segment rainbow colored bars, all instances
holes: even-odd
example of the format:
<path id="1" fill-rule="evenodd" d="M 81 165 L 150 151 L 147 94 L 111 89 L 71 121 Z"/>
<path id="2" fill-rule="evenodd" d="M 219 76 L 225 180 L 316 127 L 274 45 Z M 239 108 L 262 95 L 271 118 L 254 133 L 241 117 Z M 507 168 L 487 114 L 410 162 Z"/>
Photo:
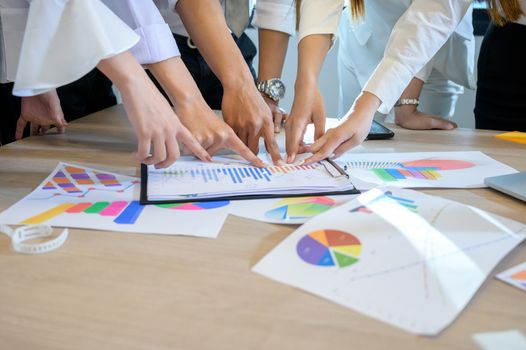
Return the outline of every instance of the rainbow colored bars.
<path id="1" fill-rule="evenodd" d="M 347 167 L 354 168 L 368 168 L 383 181 L 390 182 L 402 180 L 409 178 L 428 180 L 436 180 L 442 177 L 439 171 L 457 170 L 469 168 L 476 165 L 472 162 L 460 160 L 418 160 L 401 163 L 387 162 L 383 163 L 375 162 L 351 162 L 347 164 Z"/>
<path id="2" fill-rule="evenodd" d="M 115 186 L 119 186 L 121 185 L 113 174 L 95 172 L 95 175 L 100 182 L 105 186 L 110 187 Z"/>
<path id="3" fill-rule="evenodd" d="M 73 182 L 68 178 L 64 172 L 60 171 L 59 171 L 54 175 L 53 180 L 53 182 L 59 186 L 62 189 L 69 193 L 81 193 L 82 191 L 77 188 Z"/>
<path id="4" fill-rule="evenodd" d="M 126 201 L 117 201 L 113 202 L 84 202 L 76 204 L 72 203 L 67 203 L 58 205 L 53 208 L 22 221 L 20 224 L 39 224 L 45 222 L 65 213 L 68 214 L 78 214 L 82 213 L 87 214 L 97 214 L 101 216 L 114 217 L 116 218 L 112 221 L 117 224 L 134 224 L 144 208 L 138 201 L 134 201 L 130 202 Z"/>
<path id="5" fill-rule="evenodd" d="M 85 169 L 75 167 L 71 166 L 66 166 L 65 169 L 77 183 L 79 185 L 92 185 L 95 183 L 94 182 L 86 172 Z"/>

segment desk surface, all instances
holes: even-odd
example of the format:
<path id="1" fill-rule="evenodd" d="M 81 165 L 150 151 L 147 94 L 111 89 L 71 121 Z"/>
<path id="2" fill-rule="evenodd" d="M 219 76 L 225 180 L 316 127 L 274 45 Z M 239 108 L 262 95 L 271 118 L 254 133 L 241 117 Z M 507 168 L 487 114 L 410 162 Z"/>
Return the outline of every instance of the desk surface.
<path id="1" fill-rule="evenodd" d="M 294 227 L 266 224 L 230 216 L 217 239 L 133 234 L 72 229 L 65 245 L 56 252 L 40 256 L 21 255 L 11 251 L 7 237 L 0 234 L 0 349 L 282 349 L 286 348 L 319 349 L 353 348 L 358 349 L 472 349 L 477 348 L 471 337 L 473 333 L 517 329 L 526 333 L 525 293 L 492 278 L 487 280 L 459 318 L 439 336 L 434 338 L 418 337 L 294 288 L 274 282 L 250 271 L 255 263 L 293 231 Z M 131 155 L 135 148 L 134 136 L 121 108 L 118 106 L 71 123 L 66 134 L 30 138 L 0 148 L 0 210 L 7 208 L 34 189 L 60 161 L 75 162 L 129 175 L 138 175 L 138 168 Z M 365 142 L 365 152 L 406 151 L 457 151 L 479 150 L 519 170 L 526 170 L 526 146 L 494 138 L 495 132 L 460 129 L 453 131 L 411 131 L 394 128 L 396 135 L 394 140 Z M 423 191 L 475 206 L 525 223 L 526 204 L 489 189 L 469 190 L 429 190 Z M 526 260 L 526 250 L 523 243 L 501 262 L 495 270 L 500 271 Z"/>

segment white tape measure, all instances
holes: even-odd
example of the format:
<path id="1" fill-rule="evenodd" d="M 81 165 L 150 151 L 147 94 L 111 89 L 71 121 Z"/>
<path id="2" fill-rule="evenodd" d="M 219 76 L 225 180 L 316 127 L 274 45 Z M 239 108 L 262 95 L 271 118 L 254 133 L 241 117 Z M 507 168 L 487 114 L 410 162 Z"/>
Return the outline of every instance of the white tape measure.
<path id="1" fill-rule="evenodd" d="M 26 241 L 38 238 L 48 237 L 53 234 L 53 228 L 49 225 L 33 225 L 20 227 L 14 230 L 10 226 L 0 224 L 0 232 L 5 234 L 11 238 L 11 244 L 14 251 L 27 254 L 41 254 L 53 251 L 57 249 L 64 244 L 68 236 L 68 228 L 64 229 L 60 235 L 48 241 L 40 243 L 26 243 Z"/>

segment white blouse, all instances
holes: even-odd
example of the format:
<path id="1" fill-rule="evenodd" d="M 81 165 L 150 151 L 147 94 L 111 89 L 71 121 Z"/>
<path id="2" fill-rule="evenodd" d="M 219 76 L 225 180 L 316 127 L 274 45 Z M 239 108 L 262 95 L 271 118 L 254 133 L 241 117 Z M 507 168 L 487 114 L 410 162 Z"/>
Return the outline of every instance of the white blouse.
<path id="1" fill-rule="evenodd" d="M 414 76 L 422 70 L 444 44 L 455 30 L 471 6 L 472 0 L 400 0 L 410 4 L 407 10 L 398 21 L 392 32 L 385 51 L 384 57 L 370 77 L 363 90 L 374 94 L 381 100 L 382 104 L 378 110 L 382 113 L 387 114 Z M 302 0 L 300 11 L 301 18 L 300 23 L 299 40 L 310 34 L 331 34 L 336 35 L 345 0 Z M 262 28 L 280 30 L 278 25 L 267 24 L 258 20 L 257 25 Z M 268 0 L 264 2 L 280 3 L 282 5 L 295 6 L 291 0 Z M 278 12 L 279 7 L 275 6 L 274 18 L 283 18 L 283 12 Z"/>

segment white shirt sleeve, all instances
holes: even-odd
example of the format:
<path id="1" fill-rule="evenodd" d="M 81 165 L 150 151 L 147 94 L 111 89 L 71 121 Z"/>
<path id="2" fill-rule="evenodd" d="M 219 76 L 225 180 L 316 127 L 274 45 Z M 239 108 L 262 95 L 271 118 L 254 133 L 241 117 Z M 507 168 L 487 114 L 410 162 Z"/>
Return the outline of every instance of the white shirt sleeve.
<path id="1" fill-rule="evenodd" d="M 299 32 L 299 36 L 298 41 L 301 41 L 304 37 L 315 34 L 331 34 L 333 39 L 335 39 L 343 9 L 345 2 L 344 0 L 333 0 L 329 1 L 311 0 L 302 0 L 300 9 Z"/>
<path id="2" fill-rule="evenodd" d="M 295 32 L 296 20 L 296 7 L 294 0 L 257 0 L 253 21 L 252 23 L 258 28 L 272 30 L 282 32 L 291 35 Z"/>
<path id="3" fill-rule="evenodd" d="M 139 38 L 132 30 L 99 1 L 89 0 L 32 0 L 30 7 L 13 91 L 13 95 L 24 96 L 37 95 L 77 80 L 89 72 L 103 59 L 108 58 L 128 50 L 138 42 Z"/>
<path id="4" fill-rule="evenodd" d="M 385 114 L 391 109 L 411 80 L 434 56 L 452 34 L 470 7 L 472 0 L 414 0 L 410 7 L 398 21 L 392 32 L 383 58 L 366 84 L 363 90 L 375 95 L 383 102 L 378 111 Z"/>
<path id="5" fill-rule="evenodd" d="M 17 1 L 4 1 L 0 0 L 0 83 L 10 82 L 15 80 L 19 57 L 20 52 L 29 9 L 29 4 L 25 1 L 21 0 Z"/>
<path id="6" fill-rule="evenodd" d="M 131 51 L 140 64 L 146 64 L 159 62 L 180 55 L 177 45 L 170 29 L 152 0 L 102 0 L 106 5 L 141 37 L 140 41 Z"/>

